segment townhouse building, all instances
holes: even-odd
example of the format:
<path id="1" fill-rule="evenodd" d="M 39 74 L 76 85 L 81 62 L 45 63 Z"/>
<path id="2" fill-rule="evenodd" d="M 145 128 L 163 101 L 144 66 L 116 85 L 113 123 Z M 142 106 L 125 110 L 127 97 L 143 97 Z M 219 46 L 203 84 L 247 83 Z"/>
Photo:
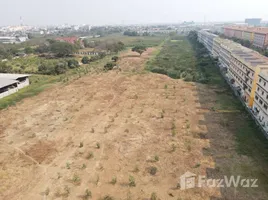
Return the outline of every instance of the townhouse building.
<path id="1" fill-rule="evenodd" d="M 256 52 L 252 50 L 245 48 L 244 48 L 240 50 L 234 50 L 231 55 L 231 59 L 230 63 L 229 74 L 231 78 L 231 83 L 235 86 L 248 107 L 252 108 L 254 101 L 255 94 L 260 71 L 263 71 L 268 70 L 268 60 L 266 59 Z"/>
<path id="2" fill-rule="evenodd" d="M 266 27 L 257 27 L 239 26 L 227 26 L 229 27 L 224 27 L 224 35 L 231 38 L 233 37 L 241 39 L 248 40 L 255 46 L 261 48 L 267 48 L 268 46 L 268 28 Z"/>
<path id="3" fill-rule="evenodd" d="M 198 32 L 198 38 L 199 42 L 203 43 L 206 48 L 208 49 L 211 54 L 212 54 L 213 45 L 214 41 L 214 38 L 217 38 L 218 36 L 209 32 L 206 30 L 202 30 Z"/>
<path id="4" fill-rule="evenodd" d="M 255 117 L 256 115 L 257 120 L 259 120 L 262 126 L 268 131 L 268 71 L 266 70 L 264 70 L 260 72 L 259 77 L 257 84 L 257 88 L 256 90 L 255 97 L 253 105 L 253 110 Z"/>
<path id="5" fill-rule="evenodd" d="M 251 49 L 241 46 L 241 45 L 229 40 L 219 38 L 215 37 L 214 40 L 212 50 L 207 49 L 219 58 L 219 67 L 225 69 L 225 76 L 229 81 L 232 86 L 240 96 L 241 98 L 254 115 L 255 118 L 259 123 L 265 131 L 268 137 L 268 58 Z M 198 34 L 198 37 L 202 37 L 201 42 L 209 40 L 203 37 L 209 37 L 209 34 L 202 34 Z"/>

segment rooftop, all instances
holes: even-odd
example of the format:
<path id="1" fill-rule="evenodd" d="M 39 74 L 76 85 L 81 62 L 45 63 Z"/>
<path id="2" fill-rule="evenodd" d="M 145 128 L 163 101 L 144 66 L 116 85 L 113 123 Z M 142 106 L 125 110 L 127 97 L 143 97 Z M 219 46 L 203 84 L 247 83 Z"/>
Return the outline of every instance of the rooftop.
<path id="1" fill-rule="evenodd" d="M 25 74 L 14 74 L 4 73 L 0 73 L 0 80 L 5 79 L 7 79 L 16 80 L 20 78 L 28 77 L 31 75 Z"/>
<path id="2" fill-rule="evenodd" d="M 268 58 L 252 50 L 250 50 L 246 48 L 243 49 L 238 50 L 234 50 L 233 53 L 234 57 L 235 57 L 242 62 L 247 65 L 247 66 L 252 68 L 253 71 L 256 66 L 263 67 L 268 67 Z"/>
<path id="3" fill-rule="evenodd" d="M 19 81 L 7 79 L 0 79 L 0 88 L 1 88 L 11 85 L 15 83 L 18 83 Z"/>
<path id="4" fill-rule="evenodd" d="M 263 34 L 268 34 L 268 27 L 257 27 L 241 26 L 227 26 L 223 28 L 227 29 L 238 30 L 239 30 L 247 32 L 251 32 Z"/>

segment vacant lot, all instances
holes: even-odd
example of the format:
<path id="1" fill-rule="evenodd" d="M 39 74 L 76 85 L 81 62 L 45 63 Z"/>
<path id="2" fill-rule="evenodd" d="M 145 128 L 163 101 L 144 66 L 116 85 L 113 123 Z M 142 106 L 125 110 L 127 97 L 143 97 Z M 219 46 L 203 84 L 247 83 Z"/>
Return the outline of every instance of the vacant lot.
<path id="1" fill-rule="evenodd" d="M 1 181 L 0 190 L 0 199 L 6 200 L 53 199 L 88 199 L 91 195 L 93 199 L 108 199 L 106 195 L 114 199 L 149 199 L 155 195 L 160 199 L 206 200 L 225 199 L 231 200 L 260 199 L 267 199 L 267 166 L 264 155 L 265 151 L 264 144 L 253 134 L 256 129 L 247 123 L 247 117 L 228 90 L 216 85 L 206 85 L 173 79 L 161 74 L 146 73 L 143 69 L 146 63 L 157 50 L 150 47 L 141 57 L 131 52 L 125 52 L 121 54 L 119 64 L 121 71 L 114 70 L 106 73 L 94 72 L 90 75 L 83 76 L 64 85 L 48 89 L 37 96 L 26 99 L 15 106 L 1 111 L 0 116 L 0 177 Z M 258 188 L 198 188 L 187 190 L 180 190 L 179 177 L 187 171 L 210 178 L 221 178 L 225 175 L 240 175 L 244 178 L 256 178 L 260 180 Z M 239 131 L 245 131 L 247 137 L 239 137 Z"/>

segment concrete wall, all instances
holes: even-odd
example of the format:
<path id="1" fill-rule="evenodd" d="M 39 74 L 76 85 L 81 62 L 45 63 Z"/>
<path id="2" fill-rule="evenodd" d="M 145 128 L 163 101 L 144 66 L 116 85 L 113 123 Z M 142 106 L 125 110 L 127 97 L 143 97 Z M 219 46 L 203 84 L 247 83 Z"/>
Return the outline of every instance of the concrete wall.
<path id="1" fill-rule="evenodd" d="M 30 84 L 29 79 L 30 78 L 26 78 L 26 80 L 18 83 L 18 89 L 21 89 L 29 85 Z"/>
<path id="2" fill-rule="evenodd" d="M 1 93 L 0 94 L 0 100 L 2 98 L 10 95 L 17 92 L 18 91 L 18 87 L 14 87 L 16 88 L 9 89 L 8 91 Z"/>

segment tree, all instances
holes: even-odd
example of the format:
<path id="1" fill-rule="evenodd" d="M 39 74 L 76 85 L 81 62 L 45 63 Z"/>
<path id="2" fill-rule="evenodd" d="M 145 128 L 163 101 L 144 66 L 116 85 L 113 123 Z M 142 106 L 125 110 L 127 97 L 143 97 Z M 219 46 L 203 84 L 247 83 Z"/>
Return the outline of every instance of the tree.
<path id="1" fill-rule="evenodd" d="M 79 62 L 75 59 L 71 59 L 67 61 L 68 63 L 68 67 L 72 69 L 78 67 L 79 67 Z"/>
<path id="2" fill-rule="evenodd" d="M 50 47 L 47 45 L 42 45 L 38 46 L 35 50 L 36 53 L 40 53 L 40 54 L 49 52 L 50 51 Z"/>
<path id="3" fill-rule="evenodd" d="M 77 50 L 77 49 L 74 45 L 64 42 L 56 42 L 52 44 L 51 43 L 50 48 L 52 53 L 56 54 L 56 56 L 61 57 L 65 57 L 70 55 L 76 52 Z"/>
<path id="4" fill-rule="evenodd" d="M 137 33 L 139 32 L 133 31 L 128 30 L 124 32 L 124 35 L 129 36 L 138 36 L 139 34 Z"/>
<path id="5" fill-rule="evenodd" d="M 114 62 L 117 62 L 119 58 L 118 56 L 113 56 L 112 59 Z"/>
<path id="6" fill-rule="evenodd" d="M 34 50 L 30 47 L 26 47 L 24 50 L 26 54 L 30 54 L 34 53 Z"/>
<path id="7" fill-rule="evenodd" d="M 143 52 L 147 50 L 147 48 L 146 47 L 142 45 L 139 45 L 132 48 L 133 53 L 134 52 L 136 52 L 140 54 L 140 56 L 141 56 Z"/>
<path id="8" fill-rule="evenodd" d="M 90 61 L 90 59 L 86 56 L 84 56 L 81 61 L 83 64 L 88 64 Z"/>

